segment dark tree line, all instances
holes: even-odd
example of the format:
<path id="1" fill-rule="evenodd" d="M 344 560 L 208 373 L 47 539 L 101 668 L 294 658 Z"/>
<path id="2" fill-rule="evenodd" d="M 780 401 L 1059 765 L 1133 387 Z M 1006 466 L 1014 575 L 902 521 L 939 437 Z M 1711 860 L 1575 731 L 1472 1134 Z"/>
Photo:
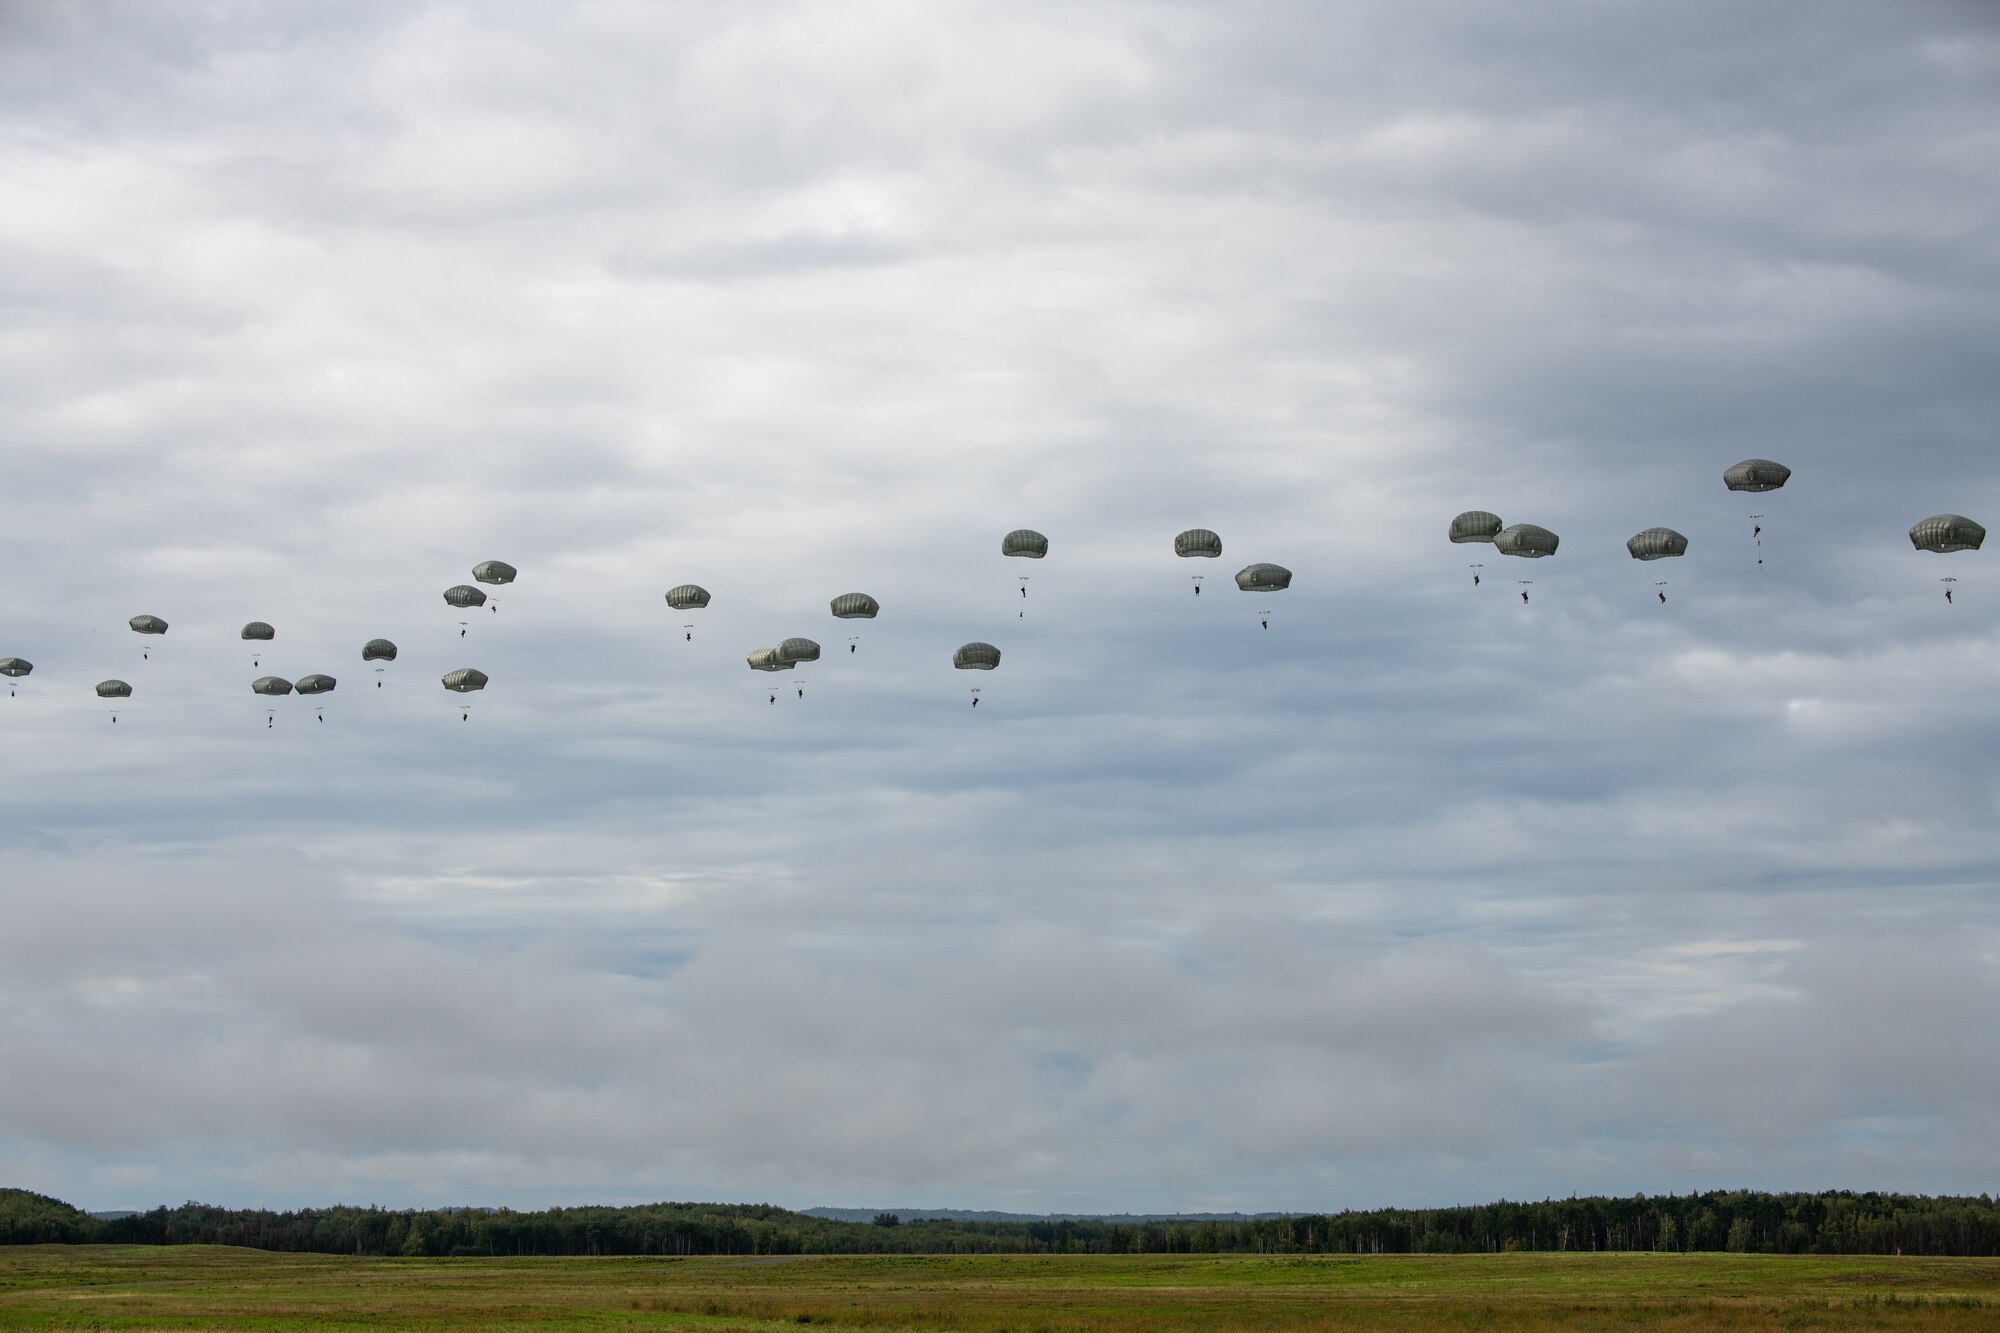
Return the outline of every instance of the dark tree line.
<path id="1" fill-rule="evenodd" d="M 1735 1191 L 1679 1196 L 1590 1197 L 1432 1209 L 1390 1209 L 1235 1220 L 983 1222 L 880 1217 L 875 1224 L 822 1219 L 766 1205 L 675 1203 L 520 1212 L 507 1209 L 390 1210 L 345 1206 L 281 1212 L 221 1208 L 194 1203 L 101 1221 L 54 1199 L 18 1190 L 0 1190 L 0 1243 L 223 1244 L 284 1251 L 378 1255 L 683 1255 L 819 1253 L 1263 1253 L 1308 1254 L 1471 1253 L 1520 1250 L 1633 1251 L 2000 1256 L 2000 1208 L 1991 1197 L 1939 1197 L 1870 1192 L 1770 1193 Z"/>

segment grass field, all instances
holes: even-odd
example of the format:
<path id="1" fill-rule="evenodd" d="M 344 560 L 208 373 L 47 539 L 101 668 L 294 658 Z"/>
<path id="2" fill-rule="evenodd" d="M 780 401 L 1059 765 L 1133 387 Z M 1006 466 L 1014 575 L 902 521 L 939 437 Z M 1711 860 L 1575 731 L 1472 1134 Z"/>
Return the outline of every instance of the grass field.
<path id="1" fill-rule="evenodd" d="M 0 1246 L 0 1328 L 283 1330 L 684 1328 L 726 1330 L 822 1325 L 842 1328 L 1027 1333 L 1062 1330 L 1891 1329 L 2000 1330 L 2000 1259 L 1860 1258 L 1626 1254 L 1334 1257 L 1183 1256 L 387 1259 L 292 1255 L 218 1247 Z"/>

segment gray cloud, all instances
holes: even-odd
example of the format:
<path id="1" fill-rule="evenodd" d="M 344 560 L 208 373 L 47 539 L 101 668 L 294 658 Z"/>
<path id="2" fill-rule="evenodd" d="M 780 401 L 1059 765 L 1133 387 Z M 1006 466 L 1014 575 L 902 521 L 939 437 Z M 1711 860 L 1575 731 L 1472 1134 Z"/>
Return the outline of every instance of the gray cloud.
<path id="1" fill-rule="evenodd" d="M 757 13 L 368 7 L 8 9 L 0 113 L 20 202 L 0 218 L 6 489 L 0 648 L 38 663 L 4 713 L 17 782 L 0 848 L 0 1004 L 0 1140 L 29 1185 L 92 1204 L 726 1197 L 1062 1208 L 1306 1207 L 1736 1184 L 1965 1188 L 1993 1166 L 1987 1038 L 1995 949 L 1990 606 L 1983 555 L 1917 555 L 1902 530 L 1993 494 L 1992 28 L 1976 7 L 1405 8 L 783 6 Z M 1562 553 L 1532 566 L 1442 540 L 1450 514 L 1475 506 L 1557 529 Z M 264 670 L 340 675 L 323 725 L 295 698 L 268 721 L 237 626 L 276 623 Z M 524 571 L 493 614 L 453 612 L 437 594 L 495 556 Z M 742 655 L 800 632 L 826 645 L 822 663 L 766 682 Z M 1756 454 L 1797 469 L 1772 496 L 1725 493 L 1720 470 Z M 1636 565 L 1623 539 L 1662 522 L 1692 538 L 1686 559 Z M 1294 568 L 1293 590 L 1247 598 L 1228 577 L 1253 559 Z M 494 677 L 466 723 L 436 676 L 470 663 Z M 1003 669 L 968 682 L 948 652 L 975 637 L 1003 646 Z M 999 534 L 1025 524 L 1051 535 L 1048 561 L 1001 560 Z M 826 599 L 859 588 L 883 600 L 877 622 L 832 621 Z M 1223 560 L 1174 561 L 1174 531 L 1221 531 Z M 123 621 L 143 609 L 174 623 L 147 662 Z M 112 674 L 136 684 L 114 730 L 88 685 Z M 379 634 L 404 646 L 377 690 L 357 648 Z M 661 591 L 692 579 L 717 593 L 707 611 L 670 613 Z"/>

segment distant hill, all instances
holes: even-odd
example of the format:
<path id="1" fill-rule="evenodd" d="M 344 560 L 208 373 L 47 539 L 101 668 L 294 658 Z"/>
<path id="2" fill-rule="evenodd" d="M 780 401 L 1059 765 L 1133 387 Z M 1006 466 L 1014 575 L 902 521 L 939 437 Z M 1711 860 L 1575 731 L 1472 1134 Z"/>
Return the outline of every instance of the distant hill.
<path id="1" fill-rule="evenodd" d="M 89 1216 L 100 1221 L 110 1221 L 130 1217 L 134 1217 L 143 1215 L 141 1210 L 93 1210 L 89 1212 Z"/>
<path id="2" fill-rule="evenodd" d="M 78 1243 L 95 1239 L 99 1223 L 87 1213 L 57 1199 L 20 1189 L 0 1188 L 0 1244 Z"/>
<path id="3" fill-rule="evenodd" d="M 802 1215 L 847 1222 L 872 1222 L 879 1214 L 894 1214 L 902 1222 L 934 1220 L 1020 1224 L 1027 1223 L 1088 1221 L 1128 1225 L 1159 1223 L 1218 1221 L 1239 1222 L 1275 1219 L 1292 1215 L 1278 1212 L 1243 1213 L 1238 1212 L 1144 1213 L 1050 1213 L 1034 1214 L 987 1210 L 940 1208 L 851 1208 L 821 1206 L 801 1210 Z"/>

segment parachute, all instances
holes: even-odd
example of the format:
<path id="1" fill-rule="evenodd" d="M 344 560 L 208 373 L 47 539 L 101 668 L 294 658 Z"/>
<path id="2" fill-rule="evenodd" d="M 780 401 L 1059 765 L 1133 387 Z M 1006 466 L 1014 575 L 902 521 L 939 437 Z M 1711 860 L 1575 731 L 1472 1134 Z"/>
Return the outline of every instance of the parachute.
<path id="1" fill-rule="evenodd" d="M 10 679 L 10 697 L 14 697 L 14 689 L 11 682 L 27 676 L 33 672 L 33 663 L 17 657 L 0 658 L 0 675 Z"/>
<path id="2" fill-rule="evenodd" d="M 1212 531 L 1198 528 L 1183 531 L 1174 538 L 1174 549 L 1176 556 L 1183 558 L 1218 558 L 1222 553 L 1222 542 L 1218 535 Z"/>
<path id="3" fill-rule="evenodd" d="M 1688 547 L 1688 538 L 1671 528 L 1656 527 L 1647 529 L 1628 539 L 1627 546 L 1632 558 L 1645 561 L 1684 556 Z"/>
<path id="4" fill-rule="evenodd" d="M 483 584 L 504 585 L 512 583 L 518 575 L 518 570 L 510 564 L 497 560 L 487 560 L 475 565 L 471 572 L 476 581 Z"/>
<path id="5" fill-rule="evenodd" d="M 1037 559 L 1045 558 L 1048 550 L 1048 539 L 1042 534 L 1033 530 L 1019 529 L 1008 532 L 1001 542 L 1001 551 L 1004 556 Z"/>
<path id="6" fill-rule="evenodd" d="M 776 651 L 782 660 L 791 663 L 816 661 L 820 658 L 821 648 L 817 642 L 803 638 L 787 638 L 778 645 Z"/>
<path id="7" fill-rule="evenodd" d="M 1466 511 L 1452 518 L 1448 532 L 1449 540 L 1454 543 L 1492 542 L 1503 529 L 1502 521 L 1494 514 L 1484 511 Z"/>
<path id="8" fill-rule="evenodd" d="M 995 670 L 1000 663 L 1001 651 L 991 644 L 974 641 L 961 646 L 953 652 L 953 667 L 959 670 Z"/>
<path id="9" fill-rule="evenodd" d="M 363 661 L 395 661 L 398 654 L 398 647 L 391 641 L 379 638 L 368 641 L 363 647 L 361 654 Z"/>
<path id="10" fill-rule="evenodd" d="M 168 629 L 168 622 L 154 615 L 142 614 L 130 618 L 128 624 L 132 630 L 140 634 L 151 636 L 164 635 Z M 150 660 L 150 649 L 142 650 L 142 660 Z"/>
<path id="11" fill-rule="evenodd" d="M 463 609 L 475 608 L 485 605 L 488 596 L 482 591 L 469 585 L 460 584 L 445 590 L 442 597 L 451 606 Z"/>
<path id="12" fill-rule="evenodd" d="M 1723 476 L 1727 488 L 1733 491 L 1760 493 L 1782 488 L 1791 474 L 1791 469 L 1781 464 L 1765 459 L 1747 459 L 1726 469 Z"/>
<path id="13" fill-rule="evenodd" d="M 1557 534 L 1533 524 L 1516 524 L 1501 530 L 1493 539 L 1496 548 L 1501 554 L 1528 558 L 1540 558 L 1550 556 L 1556 552 L 1559 542 Z"/>
<path id="14" fill-rule="evenodd" d="M 118 679 L 108 679 L 98 683 L 94 688 L 98 697 L 105 699 L 122 699 L 132 697 L 133 687 L 128 683 Z M 117 707 L 114 705 L 111 711 L 111 719 L 115 725 L 117 719 Z"/>
<path id="15" fill-rule="evenodd" d="M 796 664 L 794 660 L 785 658 L 778 647 L 768 647 L 756 650 L 747 656 L 746 660 L 752 669 L 767 672 L 793 670 Z"/>
<path id="16" fill-rule="evenodd" d="M 337 686 L 336 678 L 326 674 L 314 673 L 300 678 L 296 683 L 296 691 L 303 696 L 316 696 L 332 692 Z M 316 720 L 324 721 L 324 703 L 315 703 Z"/>
<path id="17" fill-rule="evenodd" d="M 488 683 L 489 677 L 477 668 L 467 667 L 447 672 L 440 678 L 444 689 L 463 695 L 483 690 Z M 469 719 L 470 700 L 466 700 L 461 707 L 461 721 Z"/>
<path id="18" fill-rule="evenodd" d="M 243 625 L 240 636 L 243 640 L 264 642 L 274 640 L 275 636 L 275 629 L 266 622 L 254 621 Z M 255 650 L 253 654 L 253 667 L 261 665 L 261 650 Z"/>
<path id="19" fill-rule="evenodd" d="M 665 600 L 669 606 L 677 610 L 698 609 L 707 607 L 711 599 L 711 593 L 697 585 L 686 584 L 673 587 L 665 593 Z"/>
<path id="20" fill-rule="evenodd" d="M 830 604 L 832 616 L 842 619 L 874 619 L 879 612 L 880 604 L 870 595 L 859 593 L 847 593 L 833 598 Z"/>
<path id="21" fill-rule="evenodd" d="M 1251 592 L 1266 592 L 1283 590 L 1289 587 L 1292 577 L 1291 571 L 1281 566 L 1267 563 L 1258 563 L 1247 566 L 1235 575 L 1235 581 L 1240 590 Z"/>
<path id="22" fill-rule="evenodd" d="M 266 675 L 258 678 L 251 683 L 253 693 L 264 696 L 284 696 L 292 694 L 295 688 L 292 682 L 281 677 Z"/>
<path id="23" fill-rule="evenodd" d="M 1981 525 L 1966 517 L 1955 514 L 1941 514 L 1923 520 L 1909 528 L 1909 536 L 1914 548 L 1921 551 L 1944 553 L 1980 549 L 1987 531 Z"/>

